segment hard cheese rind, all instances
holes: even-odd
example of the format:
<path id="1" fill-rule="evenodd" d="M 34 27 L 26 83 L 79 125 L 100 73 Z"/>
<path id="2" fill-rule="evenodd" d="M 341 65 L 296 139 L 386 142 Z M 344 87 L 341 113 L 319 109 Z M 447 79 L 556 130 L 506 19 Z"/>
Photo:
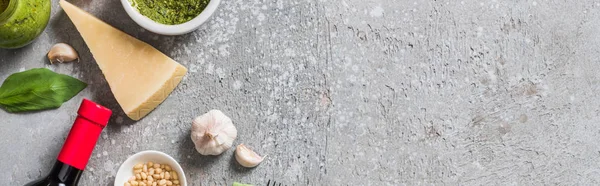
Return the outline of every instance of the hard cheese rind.
<path id="1" fill-rule="evenodd" d="M 113 27 L 75 6 L 63 0 L 61 0 L 60 5 L 74 24 L 86 43 L 103 73 L 116 99 L 128 117 L 134 120 L 139 120 L 145 116 L 163 102 L 180 82 L 187 71 L 187 69 L 153 47 Z"/>

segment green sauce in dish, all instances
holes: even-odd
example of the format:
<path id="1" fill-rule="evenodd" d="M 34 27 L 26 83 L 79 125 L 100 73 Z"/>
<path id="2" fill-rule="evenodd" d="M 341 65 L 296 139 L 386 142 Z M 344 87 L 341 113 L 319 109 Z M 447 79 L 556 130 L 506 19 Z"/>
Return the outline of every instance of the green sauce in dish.
<path id="1" fill-rule="evenodd" d="M 209 0 L 129 0 L 134 8 L 135 8 L 143 15 L 159 23 L 169 25 L 175 25 L 184 23 L 191 20 L 197 16 L 205 9 L 209 2 Z"/>
<path id="2" fill-rule="evenodd" d="M 42 33 L 47 25 L 50 16 L 51 8 L 51 0 L 0 0 L 0 48 L 20 48 L 30 43 Z"/>

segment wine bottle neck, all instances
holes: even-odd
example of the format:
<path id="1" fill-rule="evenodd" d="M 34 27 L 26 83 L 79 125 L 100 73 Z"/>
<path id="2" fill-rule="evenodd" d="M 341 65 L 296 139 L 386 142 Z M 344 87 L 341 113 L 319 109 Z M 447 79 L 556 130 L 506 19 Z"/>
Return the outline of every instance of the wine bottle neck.
<path id="1" fill-rule="evenodd" d="M 79 169 L 67 164 L 60 161 L 56 161 L 49 175 L 52 176 L 52 180 L 58 181 L 67 185 L 77 185 L 78 182 L 83 172 L 83 170 Z"/>
<path id="2" fill-rule="evenodd" d="M 86 166 L 94 148 L 103 128 L 103 126 L 96 123 L 82 116 L 78 116 L 75 121 L 66 139 L 62 149 L 57 159 L 65 164 L 67 164 L 81 170 L 84 170 Z"/>

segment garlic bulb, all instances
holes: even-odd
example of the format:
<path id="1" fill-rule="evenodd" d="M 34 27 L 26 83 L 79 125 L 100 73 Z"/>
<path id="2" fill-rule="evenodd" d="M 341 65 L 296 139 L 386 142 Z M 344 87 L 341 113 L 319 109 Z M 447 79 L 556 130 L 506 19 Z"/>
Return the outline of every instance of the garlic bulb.
<path id="1" fill-rule="evenodd" d="M 254 167 L 261 163 L 264 159 L 264 158 L 260 156 L 256 153 L 248 148 L 243 144 L 241 144 L 236 147 L 235 157 L 239 164 L 245 167 L 249 168 Z"/>
<path id="2" fill-rule="evenodd" d="M 218 155 L 225 151 L 231 147 L 233 142 L 237 136 L 237 131 L 230 118 L 218 110 L 212 110 L 196 118 L 193 121 L 191 132 L 191 137 L 196 149 L 200 154 L 205 155 Z"/>

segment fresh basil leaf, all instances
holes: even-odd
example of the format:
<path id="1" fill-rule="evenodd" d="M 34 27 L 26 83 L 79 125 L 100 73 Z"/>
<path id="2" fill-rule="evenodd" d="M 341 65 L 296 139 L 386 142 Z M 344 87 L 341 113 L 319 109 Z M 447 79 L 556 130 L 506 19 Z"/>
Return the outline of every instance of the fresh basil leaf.
<path id="1" fill-rule="evenodd" d="M 0 106 L 9 112 L 19 112 L 32 111 L 56 108 L 60 107 L 65 102 L 69 100 L 77 94 L 87 86 L 87 84 L 75 78 L 63 74 L 59 74 L 45 68 L 35 68 L 27 71 L 11 74 L 0 87 Z"/>

